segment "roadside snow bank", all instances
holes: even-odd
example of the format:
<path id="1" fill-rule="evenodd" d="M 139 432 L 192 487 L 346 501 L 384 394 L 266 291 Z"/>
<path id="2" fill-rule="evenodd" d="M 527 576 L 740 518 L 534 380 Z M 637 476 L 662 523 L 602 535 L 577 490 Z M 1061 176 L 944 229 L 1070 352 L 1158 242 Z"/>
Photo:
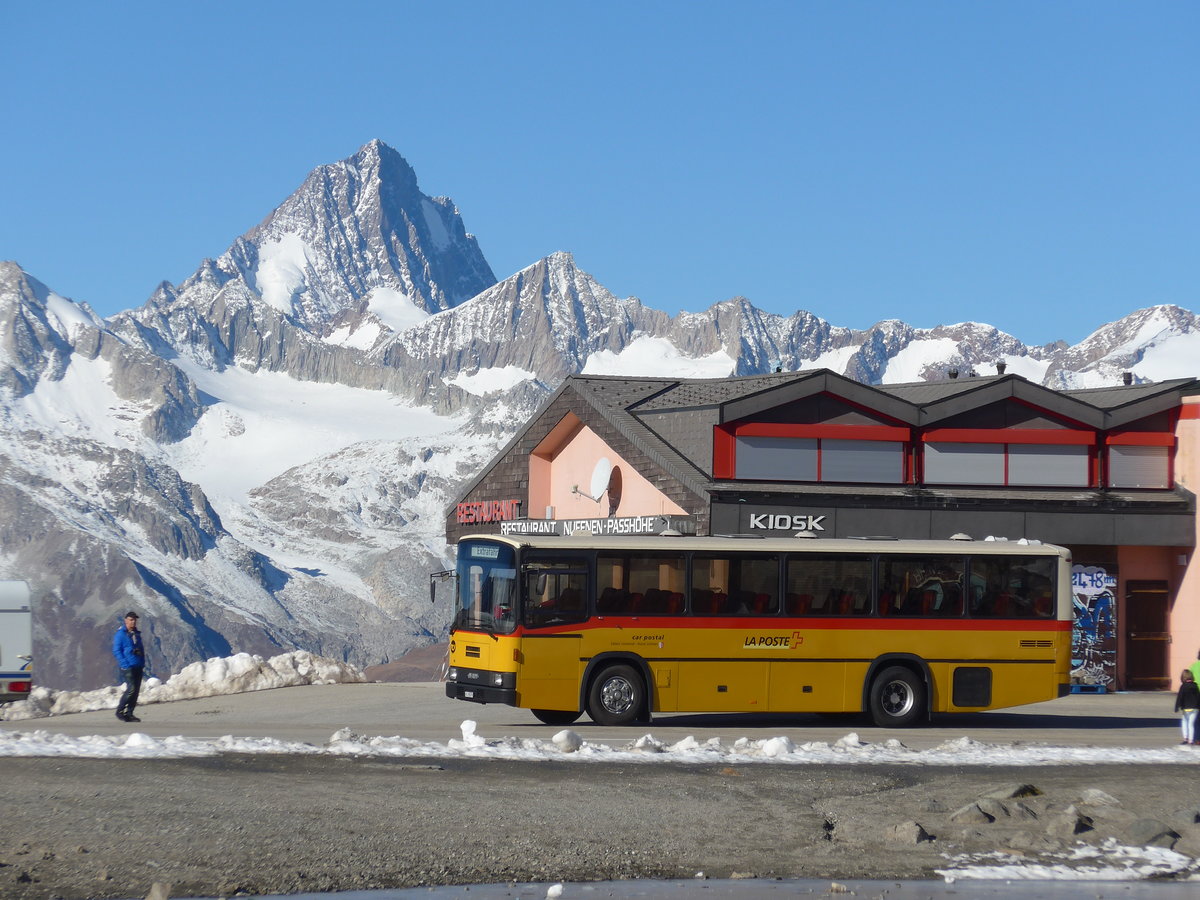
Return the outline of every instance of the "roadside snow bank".
<path id="1" fill-rule="evenodd" d="M 138 705 L 313 684 L 360 683 L 367 681 L 362 671 L 346 663 L 314 655 L 306 651 L 295 651 L 267 659 L 246 653 L 192 663 L 164 682 L 152 677 L 144 680 Z M 86 692 L 58 691 L 43 687 L 34 687 L 28 699 L 0 706 L 0 721 L 15 721 L 105 709 L 115 709 L 123 689 L 121 685 Z"/>

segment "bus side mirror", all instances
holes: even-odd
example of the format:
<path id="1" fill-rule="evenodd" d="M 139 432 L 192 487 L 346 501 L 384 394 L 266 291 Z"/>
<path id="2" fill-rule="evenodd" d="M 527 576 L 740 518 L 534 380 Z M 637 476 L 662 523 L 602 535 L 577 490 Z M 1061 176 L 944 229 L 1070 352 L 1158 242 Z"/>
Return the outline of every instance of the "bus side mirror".
<path id="1" fill-rule="evenodd" d="M 431 603 L 436 603 L 436 590 L 438 581 L 444 581 L 452 577 L 456 574 L 453 570 L 447 570 L 430 574 L 430 599 Z"/>

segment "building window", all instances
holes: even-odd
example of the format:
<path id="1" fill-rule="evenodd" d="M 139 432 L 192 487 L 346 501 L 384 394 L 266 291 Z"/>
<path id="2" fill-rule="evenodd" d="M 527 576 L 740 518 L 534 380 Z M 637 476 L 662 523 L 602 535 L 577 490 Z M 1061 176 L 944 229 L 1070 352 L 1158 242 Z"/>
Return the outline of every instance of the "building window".
<path id="1" fill-rule="evenodd" d="M 1035 445 L 1015 444 L 1008 446 L 1008 484 L 1025 486 L 1076 487 L 1086 487 L 1090 484 L 1089 447 L 1076 445 Z"/>
<path id="2" fill-rule="evenodd" d="M 1090 447 L 1079 444 L 1023 444 L 931 442 L 924 447 L 924 483 L 931 484 L 1067 487 L 1088 487 L 1091 483 Z"/>
<path id="3" fill-rule="evenodd" d="M 736 441 L 736 478 L 750 480 L 868 483 L 902 483 L 904 479 L 904 442 L 848 440 L 844 439 L 737 436 Z"/>
<path id="4" fill-rule="evenodd" d="M 752 436 L 737 436 L 736 441 L 736 475 L 737 479 L 783 481 L 817 481 L 818 440 L 814 438 L 803 438 Z"/>
<path id="5" fill-rule="evenodd" d="M 1164 446 L 1111 445 L 1108 448 L 1108 482 L 1109 487 L 1126 488 L 1164 489 L 1170 487 L 1170 448 Z"/>
<path id="6" fill-rule="evenodd" d="M 924 481 L 929 484 L 1005 485 L 1004 444 L 963 443 L 926 443 L 924 451 Z"/>
<path id="7" fill-rule="evenodd" d="M 904 479 L 904 444 L 899 442 L 822 439 L 820 443 L 820 480 L 834 482 L 885 483 L 901 483 Z"/>

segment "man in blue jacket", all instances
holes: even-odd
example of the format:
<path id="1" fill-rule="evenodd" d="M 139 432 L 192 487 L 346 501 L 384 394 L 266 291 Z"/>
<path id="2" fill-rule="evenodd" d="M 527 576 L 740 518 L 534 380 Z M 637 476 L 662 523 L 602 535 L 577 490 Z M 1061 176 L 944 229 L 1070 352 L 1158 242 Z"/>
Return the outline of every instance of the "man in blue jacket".
<path id="1" fill-rule="evenodd" d="M 133 713 L 137 702 L 144 673 L 145 661 L 144 649 L 141 634 L 137 627 L 139 615 L 132 610 L 125 615 L 123 624 L 114 635 L 112 649 L 125 684 L 125 690 L 116 709 L 116 718 L 126 722 L 141 722 Z"/>

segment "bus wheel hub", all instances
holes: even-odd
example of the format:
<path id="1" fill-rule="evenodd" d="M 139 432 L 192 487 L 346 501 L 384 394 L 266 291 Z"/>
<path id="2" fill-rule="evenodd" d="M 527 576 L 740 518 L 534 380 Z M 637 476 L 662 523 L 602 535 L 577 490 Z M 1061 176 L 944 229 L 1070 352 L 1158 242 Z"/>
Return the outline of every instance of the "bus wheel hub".
<path id="1" fill-rule="evenodd" d="M 633 686 L 623 678 L 611 678 L 602 686 L 601 697 L 602 703 L 606 710 L 615 714 L 619 714 L 628 711 L 632 704 L 634 696 Z"/>

